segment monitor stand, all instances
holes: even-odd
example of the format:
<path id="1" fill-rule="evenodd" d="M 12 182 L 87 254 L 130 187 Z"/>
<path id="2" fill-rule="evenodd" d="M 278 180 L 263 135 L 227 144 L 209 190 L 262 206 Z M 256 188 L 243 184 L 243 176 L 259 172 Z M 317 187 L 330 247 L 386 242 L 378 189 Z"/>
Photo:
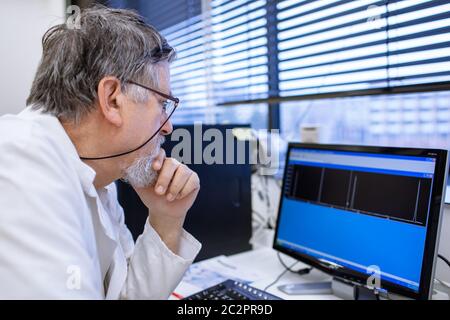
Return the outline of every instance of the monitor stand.
<path id="1" fill-rule="evenodd" d="M 330 281 L 289 284 L 278 286 L 279 290 L 289 295 L 333 295 L 346 300 L 377 300 L 378 298 L 374 291 L 361 286 L 355 285 L 339 279 L 338 278 L 334 278 Z"/>

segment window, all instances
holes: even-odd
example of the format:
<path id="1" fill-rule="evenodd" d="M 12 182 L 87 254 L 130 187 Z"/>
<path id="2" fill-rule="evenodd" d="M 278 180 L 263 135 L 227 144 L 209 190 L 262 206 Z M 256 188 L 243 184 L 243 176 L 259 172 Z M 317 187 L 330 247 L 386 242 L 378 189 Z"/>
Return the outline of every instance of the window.
<path id="1" fill-rule="evenodd" d="M 171 70 L 171 85 L 173 93 L 180 98 L 180 107 L 174 115 L 174 121 L 178 120 L 190 122 L 195 119 L 205 121 L 208 117 L 208 107 L 211 102 L 209 94 L 208 71 L 208 54 L 205 49 L 205 24 L 199 15 L 162 31 L 168 42 L 176 49 L 177 55 L 177 59 L 172 63 Z"/>
<path id="2" fill-rule="evenodd" d="M 329 0 L 319 1 L 288 0 L 277 3 L 280 93 L 281 97 L 295 97 L 307 101 L 283 102 L 280 107 L 282 134 L 289 140 L 299 140 L 301 126 L 319 126 L 320 142 L 337 143 L 430 147 L 448 148 L 450 144 L 450 91 L 419 93 L 434 88 L 450 88 L 450 4 L 446 1 L 415 0 L 389 1 L 364 0 L 352 1 Z M 407 91 L 419 91 L 418 93 L 390 95 L 384 93 Z M 378 94 L 373 96 L 357 96 L 366 94 Z"/>
<path id="3" fill-rule="evenodd" d="M 437 92 L 419 93 L 325 99 L 296 102 L 286 102 L 281 105 L 281 114 L 282 134 L 288 140 L 298 141 L 300 137 L 300 127 L 305 126 L 317 126 L 319 130 L 320 141 L 324 143 L 333 143 L 379 145 L 421 147 L 450 148 L 450 91 Z"/>
<path id="4" fill-rule="evenodd" d="M 174 115 L 173 123 L 192 123 L 198 121 L 205 123 L 249 123 L 256 128 L 263 128 L 267 126 L 267 108 L 266 104 L 244 105 L 244 106 L 233 104 L 234 101 L 249 100 L 257 98 L 267 98 L 267 55 L 265 19 L 265 1 L 222 1 L 216 0 L 209 3 L 203 15 L 198 15 L 161 31 L 176 49 L 178 58 L 171 66 L 171 77 L 172 89 L 181 99 L 180 107 Z M 232 103 L 228 106 L 218 106 L 223 103 Z"/>
<path id="5" fill-rule="evenodd" d="M 270 114 L 271 124 L 279 122 L 282 134 L 287 140 L 299 140 L 301 126 L 310 124 L 320 126 L 321 142 L 408 146 L 450 147 L 450 3 L 445 0 L 175 0 L 166 3 L 154 1 L 115 1 L 122 3 L 131 4 L 165 35 L 178 52 L 178 58 L 171 67 L 173 92 L 181 99 L 180 107 L 174 115 L 173 123 L 251 123 L 254 128 L 267 128 Z"/>
<path id="6" fill-rule="evenodd" d="M 249 1 L 234 1 L 212 0 L 211 5 L 212 53 L 212 67 L 213 95 L 216 104 L 226 103 L 245 100 L 252 100 L 260 98 L 268 98 L 267 37 L 265 0 Z"/>
<path id="7" fill-rule="evenodd" d="M 450 2 L 437 0 L 404 0 L 400 1 L 372 0 L 345 1 L 331 0 L 317 1 L 289 0 L 278 3 L 279 75 L 280 96 L 298 96 L 357 91 L 361 94 L 370 93 L 382 93 L 394 88 L 412 85 L 420 85 L 427 86 L 450 81 L 450 52 L 448 48 L 450 41 Z"/>

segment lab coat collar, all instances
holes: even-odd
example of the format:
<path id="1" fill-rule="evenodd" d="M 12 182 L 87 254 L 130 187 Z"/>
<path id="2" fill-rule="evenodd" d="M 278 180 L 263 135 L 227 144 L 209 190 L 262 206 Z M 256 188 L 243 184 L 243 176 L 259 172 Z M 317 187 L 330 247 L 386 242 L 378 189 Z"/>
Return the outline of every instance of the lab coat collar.
<path id="1" fill-rule="evenodd" d="M 63 150 L 65 155 L 73 164 L 79 178 L 83 190 L 86 195 L 96 200 L 99 218 L 105 233 L 112 239 L 116 238 L 112 234 L 112 230 L 109 223 L 104 209 L 103 208 L 94 185 L 94 181 L 96 173 L 93 169 L 81 160 L 74 145 L 57 117 L 50 114 L 44 113 L 39 109 L 34 109 L 31 105 L 21 112 L 21 116 L 24 118 L 33 119 L 39 119 L 39 121 L 45 128 L 51 132 L 53 138 Z"/>
<path id="2" fill-rule="evenodd" d="M 97 196 L 97 192 L 94 185 L 94 181 L 96 174 L 96 173 L 92 168 L 81 161 L 81 159 L 78 159 L 75 163 L 79 177 L 80 177 L 81 182 L 84 192 L 91 197 L 95 197 Z"/>
<path id="3" fill-rule="evenodd" d="M 98 251 L 103 277 L 112 266 L 108 287 L 105 293 L 107 299 L 116 298 L 120 295 L 120 290 L 125 280 L 126 270 L 126 265 L 118 264 L 112 265 L 113 257 L 121 254 L 120 250 L 116 250 L 119 244 L 116 232 L 108 214 L 103 206 L 98 193 L 94 185 L 94 180 L 97 173 L 80 159 L 76 149 L 58 118 L 52 115 L 44 113 L 39 110 L 35 110 L 30 106 L 20 113 L 22 117 L 33 119 L 40 117 L 39 122 L 43 124 L 47 130 L 52 131 L 52 136 L 63 150 L 64 154 L 72 161 L 79 177 L 83 191 L 89 197 L 95 202 L 95 211 L 93 219 L 99 221 L 102 232 L 96 235 L 98 243 L 102 248 Z M 107 192 L 111 192 L 112 184 L 104 188 Z M 118 261 L 125 260 L 125 257 L 120 257 Z"/>
<path id="4" fill-rule="evenodd" d="M 57 140 L 59 146 L 63 148 L 65 155 L 71 159 L 77 171 L 84 192 L 94 198 L 97 194 L 93 183 L 96 175 L 95 171 L 81 160 L 74 145 L 57 117 L 53 115 L 44 113 L 39 109 L 33 109 L 33 106 L 28 106 L 21 112 L 21 116 L 28 118 L 40 118 L 48 130 L 52 131 L 53 138 Z"/>

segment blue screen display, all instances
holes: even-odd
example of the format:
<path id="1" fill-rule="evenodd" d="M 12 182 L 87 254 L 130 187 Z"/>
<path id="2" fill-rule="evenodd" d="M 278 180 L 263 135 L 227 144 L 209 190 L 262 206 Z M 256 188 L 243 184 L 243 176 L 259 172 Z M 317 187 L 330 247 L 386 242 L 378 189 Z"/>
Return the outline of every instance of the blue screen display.
<path id="1" fill-rule="evenodd" d="M 276 242 L 280 246 L 358 271 L 364 274 L 372 274 L 374 266 L 379 270 L 382 279 L 417 292 L 419 288 L 426 235 L 426 229 L 435 165 L 434 158 L 405 157 L 330 151 L 323 151 L 300 149 L 292 149 L 289 157 L 279 217 Z"/>

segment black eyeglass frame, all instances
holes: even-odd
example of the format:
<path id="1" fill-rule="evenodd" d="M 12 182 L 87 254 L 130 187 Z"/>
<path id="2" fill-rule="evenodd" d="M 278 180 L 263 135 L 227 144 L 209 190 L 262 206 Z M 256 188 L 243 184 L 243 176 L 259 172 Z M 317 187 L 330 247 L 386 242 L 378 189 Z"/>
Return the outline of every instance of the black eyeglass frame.
<path id="1" fill-rule="evenodd" d="M 179 99 L 177 98 L 161 92 L 155 89 L 146 86 L 131 80 L 124 81 L 125 82 L 136 85 L 143 88 L 155 93 L 165 98 L 174 102 L 174 107 L 170 114 L 167 117 L 163 123 L 155 133 L 147 140 L 139 146 L 131 150 L 124 152 L 112 155 L 99 157 L 80 157 L 80 159 L 85 160 L 101 160 L 106 159 L 113 158 L 125 155 L 136 151 L 144 146 L 157 135 L 169 120 L 177 108 L 179 103 Z"/>
<path id="2" fill-rule="evenodd" d="M 172 101 L 175 105 L 173 110 L 169 116 L 168 115 L 168 120 L 178 106 L 179 102 L 179 98 L 174 97 L 170 95 L 164 93 L 160 91 L 155 89 L 141 84 L 137 82 L 130 80 L 124 81 L 127 83 L 133 84 L 145 89 L 146 89 L 159 95 L 167 99 Z"/>

